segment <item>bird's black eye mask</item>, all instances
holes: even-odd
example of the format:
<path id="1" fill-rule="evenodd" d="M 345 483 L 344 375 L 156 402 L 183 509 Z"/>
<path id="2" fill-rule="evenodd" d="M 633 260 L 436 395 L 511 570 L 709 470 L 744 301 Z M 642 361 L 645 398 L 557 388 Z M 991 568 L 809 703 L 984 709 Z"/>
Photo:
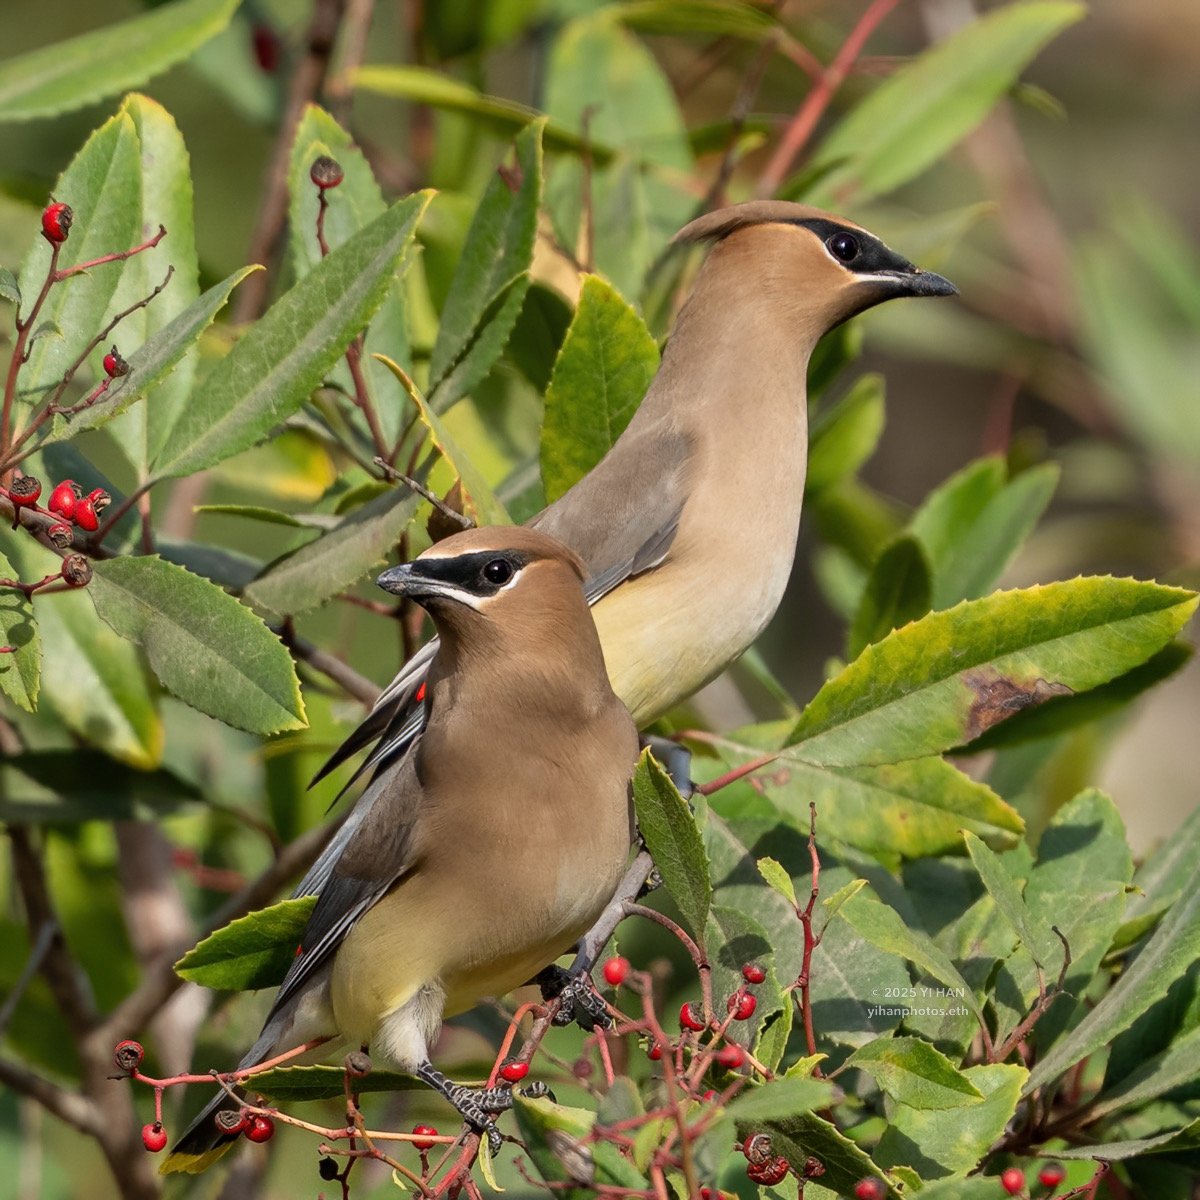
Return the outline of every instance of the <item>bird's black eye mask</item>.
<path id="1" fill-rule="evenodd" d="M 826 219 L 812 218 L 788 222 L 808 229 L 821 239 L 830 255 L 847 269 L 857 274 L 868 275 L 912 272 L 914 268 L 912 263 L 889 248 L 877 238 L 863 231 Z"/>
<path id="2" fill-rule="evenodd" d="M 450 585 L 480 597 L 492 596 L 508 583 L 529 560 L 529 555 L 516 551 L 505 550 L 501 551 L 480 551 L 459 555 L 452 558 L 428 558 L 417 560 L 413 565 L 414 573 L 425 579 Z"/>

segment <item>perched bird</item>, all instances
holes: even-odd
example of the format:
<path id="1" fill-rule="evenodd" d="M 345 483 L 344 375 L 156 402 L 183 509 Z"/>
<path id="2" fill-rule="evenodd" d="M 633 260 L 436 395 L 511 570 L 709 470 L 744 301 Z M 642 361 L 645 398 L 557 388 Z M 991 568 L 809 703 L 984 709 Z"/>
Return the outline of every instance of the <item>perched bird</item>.
<path id="1" fill-rule="evenodd" d="M 712 679 L 746 650 L 775 614 L 791 572 L 803 499 L 807 449 L 806 373 L 810 356 L 821 336 L 854 315 L 894 297 L 954 295 L 948 279 L 919 269 L 863 228 L 826 212 L 789 202 L 763 201 L 737 205 L 702 216 L 679 232 L 677 243 L 711 242 L 712 248 L 666 346 L 660 368 L 634 417 L 603 460 L 583 479 L 529 523 L 569 545 L 586 564 L 586 587 L 615 691 L 642 727 Z M 374 746 L 357 772 L 395 769 L 425 720 L 420 687 L 437 644 L 430 643 L 404 666 L 364 721 L 323 768 L 319 778 L 361 749 Z M 297 889 L 297 895 L 319 892 L 378 792 L 369 787 Z"/>
<path id="2" fill-rule="evenodd" d="M 426 723 L 419 744 L 394 770 L 376 775 L 362 819 L 334 863 L 258 1040 L 242 1061 L 243 1068 L 319 1037 L 333 1037 L 335 1046 L 368 1047 L 378 1058 L 416 1074 L 444 1095 L 473 1126 L 495 1137 L 491 1113 L 512 1104 L 508 1089 L 480 1092 L 450 1083 L 428 1059 L 443 1017 L 465 1011 L 485 995 L 501 995 L 524 983 L 574 944 L 603 912 L 626 866 L 634 833 L 629 784 L 638 753 L 637 728 L 609 684 L 601 648 L 583 592 L 584 566 L 575 554 L 542 532 L 496 526 L 463 532 L 438 543 L 412 562 L 386 571 L 378 581 L 387 591 L 411 597 L 431 612 L 440 640 L 426 679 Z M 198 1116 L 164 1164 L 164 1172 L 203 1170 L 234 1140 L 214 1122 L 219 1111 L 237 1106 L 222 1093 Z"/>

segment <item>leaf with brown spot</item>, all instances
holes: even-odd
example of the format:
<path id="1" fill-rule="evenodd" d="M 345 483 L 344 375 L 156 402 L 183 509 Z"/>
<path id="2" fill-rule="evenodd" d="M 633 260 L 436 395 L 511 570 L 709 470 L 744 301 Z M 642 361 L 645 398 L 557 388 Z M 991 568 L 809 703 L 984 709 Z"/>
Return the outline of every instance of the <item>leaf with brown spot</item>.
<path id="1" fill-rule="evenodd" d="M 985 670 L 964 674 L 964 681 L 976 697 L 969 710 L 967 718 L 967 738 L 972 739 L 1019 712 L 1039 705 L 1052 697 L 1073 694 L 1073 689 L 1063 684 L 1038 678 L 1028 684 L 1023 684 L 1014 679 L 992 674 Z"/>

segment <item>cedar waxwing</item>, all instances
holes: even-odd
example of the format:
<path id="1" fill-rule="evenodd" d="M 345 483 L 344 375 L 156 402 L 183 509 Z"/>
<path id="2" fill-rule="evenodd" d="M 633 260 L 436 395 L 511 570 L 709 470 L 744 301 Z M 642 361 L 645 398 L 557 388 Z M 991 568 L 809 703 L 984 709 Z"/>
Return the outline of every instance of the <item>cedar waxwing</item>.
<path id="1" fill-rule="evenodd" d="M 626 868 L 634 832 L 629 783 L 639 750 L 636 726 L 609 684 L 599 640 L 583 592 L 584 566 L 575 554 L 545 534 L 522 528 L 496 527 L 466 531 L 436 544 L 413 562 L 387 570 L 378 581 L 387 591 L 412 597 L 431 613 L 441 641 L 428 671 L 425 728 L 418 747 L 395 770 L 377 774 L 365 813 L 330 873 L 257 1042 L 242 1061 L 243 1068 L 322 1036 L 336 1039 L 319 1053 L 368 1045 L 374 1056 L 420 1077 L 444 1095 L 469 1122 L 495 1140 L 492 1114 L 512 1104 L 505 1087 L 483 1093 L 451 1083 L 428 1060 L 444 1016 L 466 1011 L 485 995 L 502 995 L 528 980 L 575 944 L 604 910 Z M 213 1118 L 236 1104 L 220 1093 L 189 1127 L 162 1168 L 164 1173 L 203 1170 L 231 1144 Z"/>
<path id="2" fill-rule="evenodd" d="M 937 274 L 920 270 L 867 231 L 839 217 L 791 202 L 765 201 L 737 205 L 699 217 L 677 234 L 676 242 L 714 244 L 665 348 L 661 366 L 636 414 L 608 453 L 591 472 L 529 523 L 570 546 L 586 564 L 586 588 L 615 691 L 642 727 L 718 675 L 751 645 L 775 613 L 791 573 L 804 491 L 807 449 L 806 374 L 810 355 L 822 335 L 867 308 L 900 296 L 953 296 L 956 287 Z M 355 775 L 400 761 L 424 721 L 419 689 L 437 644 L 431 642 L 408 662 L 317 778 L 374 742 L 374 747 Z M 298 887 L 296 895 L 319 892 L 376 793 L 369 788 Z"/>

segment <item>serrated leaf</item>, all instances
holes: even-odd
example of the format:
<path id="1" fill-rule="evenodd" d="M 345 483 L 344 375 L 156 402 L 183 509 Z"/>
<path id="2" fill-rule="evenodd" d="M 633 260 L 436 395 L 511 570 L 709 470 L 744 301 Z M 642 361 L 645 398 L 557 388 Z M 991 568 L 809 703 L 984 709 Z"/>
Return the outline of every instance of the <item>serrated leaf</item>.
<path id="1" fill-rule="evenodd" d="M 765 1129 L 771 1136 L 777 1153 L 784 1155 L 793 1166 L 802 1168 L 810 1156 L 818 1159 L 826 1170 L 818 1183 L 840 1196 L 853 1195 L 856 1184 L 865 1177 L 883 1177 L 888 1197 L 894 1198 L 899 1194 L 868 1155 L 831 1123 L 810 1112 L 766 1123 Z"/>
<path id="2" fill-rule="evenodd" d="M 756 962 L 767 970 L 767 979 L 757 990 L 759 1003 L 754 1016 L 729 1031 L 727 1037 L 744 1045 L 752 1045 L 769 1016 L 792 1001 L 782 993 L 774 967 L 774 948 L 765 928 L 758 919 L 740 908 L 720 903 L 725 898 L 718 892 L 709 911 L 701 942 L 712 970 L 712 991 L 721 1016 L 723 1001 L 745 984 L 741 969 L 747 962 Z"/>
<path id="3" fill-rule="evenodd" d="M 138 138 L 129 114 L 119 113 L 94 132 L 56 182 L 52 194 L 72 207 L 75 216 L 70 237 L 61 246 L 57 269 L 62 270 L 138 244 L 141 191 Z M 99 316 L 108 310 L 125 270 L 130 269 L 128 260 L 101 265 L 53 286 L 39 312 L 39 324 L 49 323 L 65 333 L 61 338 L 43 338 L 34 344 L 17 380 L 22 394 L 32 401 L 43 390 L 58 384 L 68 366 L 76 360 L 94 336 Z M 20 269 L 20 289 L 27 298 L 37 296 L 50 268 L 51 250 L 45 238 L 35 238 Z"/>
<path id="4" fill-rule="evenodd" d="M 213 465 L 255 444 L 302 404 L 382 304 L 430 197 L 426 192 L 403 199 L 327 257 L 274 304 L 206 378 L 204 387 L 180 416 L 154 468 L 156 478 L 188 474 Z"/>
<path id="5" fill-rule="evenodd" d="M 545 122 L 537 120 L 515 138 L 516 167 L 512 174 L 497 173 L 488 185 L 470 226 L 442 311 L 441 320 L 430 360 L 429 400 L 435 411 L 441 413 L 483 379 L 500 354 L 517 319 L 528 285 L 542 189 L 542 135 Z"/>
<path id="6" fill-rule="evenodd" d="M 193 511 L 198 514 L 210 514 L 235 516 L 258 522 L 292 528 L 312 528 L 307 522 L 292 514 L 261 506 L 233 504 L 209 504 L 196 506 Z"/>
<path id="7" fill-rule="evenodd" d="M 878 1039 L 858 1049 L 846 1060 L 845 1067 L 863 1070 L 872 1076 L 880 1088 L 898 1103 L 920 1110 L 938 1110 L 957 1109 L 983 1099 L 983 1093 L 952 1061 L 923 1039 L 909 1037 Z"/>
<path id="8" fill-rule="evenodd" d="M 39 323 L 29 336 L 28 341 L 30 345 L 47 338 L 53 338 L 61 340 L 63 336 L 62 330 L 57 323 L 51 320 L 47 320 Z"/>
<path id="9" fill-rule="evenodd" d="M 67 112 L 137 86 L 179 62 L 227 26 L 239 0 L 175 0 L 127 20 L 79 36 L 62 40 L 12 59 L 0 65 L 0 121 L 21 120 Z"/>
<path id="10" fill-rule="evenodd" d="M 874 451 L 882 434 L 885 420 L 884 381 L 879 374 L 867 374 L 857 379 L 846 395 L 828 408 L 822 408 L 812 423 L 808 467 L 805 485 L 808 492 L 818 492 L 857 472 Z"/>
<path id="11" fill-rule="evenodd" d="M 180 977 L 209 988 L 232 991 L 254 990 L 279 984 L 294 960 L 302 934 L 317 900 L 315 895 L 285 900 L 237 919 L 202 940 L 175 963 L 175 971 Z"/>
<path id="12" fill-rule="evenodd" d="M 345 1096 L 345 1072 L 343 1068 L 327 1065 L 280 1066 L 253 1076 L 253 1086 L 278 1103 L 341 1098 Z M 355 1093 L 403 1092 L 427 1089 L 427 1085 L 415 1076 L 402 1072 L 374 1069 L 368 1075 L 354 1080 Z M 285 972 L 293 956 L 296 942 L 292 941 L 286 964 L 281 953 L 280 960 Z M 295 904 L 297 899 L 281 903 Z M 305 902 L 315 897 L 304 897 Z"/>
<path id="13" fill-rule="evenodd" d="M 966 1173 L 979 1162 L 1004 1131 L 1015 1111 L 1028 1072 L 1021 1066 L 995 1064 L 966 1068 L 961 1074 L 984 1096 L 982 1100 L 956 1108 L 951 1120 L 942 1112 L 897 1105 L 875 1151 L 875 1159 L 884 1167 L 899 1163 L 914 1167 L 925 1180 Z"/>
<path id="14" fill-rule="evenodd" d="M 327 204 L 323 229 L 328 247 L 340 246 L 386 210 L 384 196 L 365 157 L 350 135 L 328 113 L 314 105 L 307 106 L 295 132 L 289 164 L 289 243 L 291 260 L 297 279 L 304 276 L 322 259 L 317 238 L 318 191 L 309 177 L 313 161 L 320 155 L 331 155 L 343 169 L 344 177 L 336 189 L 324 193 Z M 407 278 L 397 278 L 367 331 L 363 352 L 363 369 L 372 403 L 387 442 L 392 445 L 401 433 L 407 396 L 395 377 L 371 356 L 382 351 L 411 372 L 411 354 L 406 309 Z M 354 382 L 345 363 L 336 365 L 330 376 L 353 395 Z M 357 409 L 352 417 L 366 437 L 370 431 Z"/>
<path id="15" fill-rule="evenodd" d="M 781 864 L 771 857 L 764 857 L 757 860 L 756 865 L 757 870 L 769 887 L 789 901 L 794 906 L 798 905 L 793 881 Z"/>
<path id="16" fill-rule="evenodd" d="M 871 943 L 880 949 L 899 956 L 914 964 L 921 972 L 934 978 L 951 990 L 954 998 L 961 1000 L 982 1021 L 982 1010 L 972 991 L 950 958 L 925 934 L 909 927 L 895 910 L 864 890 L 849 898 L 840 909 L 840 917 Z"/>
<path id="17" fill-rule="evenodd" d="M 1044 965 L 1042 950 L 1045 938 L 1035 935 L 1029 910 L 1016 883 L 1012 878 L 1000 857 L 969 831 L 964 831 L 964 838 L 969 855 L 986 889 L 999 911 L 1038 965 Z"/>
<path id="18" fill-rule="evenodd" d="M 1105 1142 L 1083 1146 L 1055 1150 L 1057 1156 L 1069 1159 L 1091 1159 L 1113 1161 L 1121 1161 L 1153 1153 L 1183 1152 L 1200 1148 L 1200 1118 L 1183 1127 L 1145 1138 Z"/>
<path id="19" fill-rule="evenodd" d="M 173 272 L 165 289 L 149 305 L 130 313 L 114 331 L 132 368 L 122 383 L 116 406 L 125 410 L 111 435 L 141 479 L 191 395 L 199 355 L 195 343 L 222 304 L 221 290 L 240 281 L 233 276 L 201 299 L 190 159 L 181 134 L 167 110 L 143 95 L 127 96 L 120 109 L 132 119 L 138 140 L 141 187 L 140 227 L 143 238 L 148 238 L 162 225 L 168 233 L 160 244 L 128 261 L 113 301 L 113 308 L 123 310 L 150 295 L 165 279 L 169 267 Z M 144 406 L 131 409 L 130 401 L 153 390 L 153 399 Z M 102 347 L 91 354 L 92 367 L 99 373 Z M 198 323 L 193 328 L 185 312 Z"/>
<path id="20" fill-rule="evenodd" d="M 829 1106 L 833 1101 L 833 1088 L 829 1082 L 808 1077 L 777 1079 L 742 1092 L 727 1105 L 726 1114 L 739 1123 L 753 1123 L 777 1119 L 801 1112 Z"/>
<path id="21" fill-rule="evenodd" d="M 249 609 L 208 581 L 158 557 L 119 557 L 97 563 L 89 590 L 100 617 L 118 633 L 140 644 L 160 682 L 180 699 L 230 725 L 262 734 L 304 727 L 304 708 L 293 663 L 282 643 Z"/>
<path id="22" fill-rule="evenodd" d="M 1089 1107 L 1090 1118 L 1096 1119 L 1117 1111 L 1141 1105 L 1175 1090 L 1195 1083 L 1200 1077 L 1200 1028 L 1194 1028 L 1181 1036 L 1164 1050 L 1148 1059 L 1135 1071 L 1121 1080 L 1116 1086 L 1107 1087 Z"/>
<path id="23" fill-rule="evenodd" d="M 91 820 L 155 820 L 182 807 L 203 800 L 198 789 L 166 770 L 135 770 L 98 751 L 78 749 L 66 755 L 60 750 L 28 752 L 3 760 L 4 787 L 0 805 L 0 820 L 32 824 L 78 823 Z"/>
<path id="24" fill-rule="evenodd" d="M 418 410 L 419 416 L 442 460 L 460 483 L 465 513 L 478 525 L 494 525 L 511 523 L 503 505 L 470 458 L 459 447 L 431 406 L 394 362 L 382 357 L 381 362 L 401 380 Z"/>
<path id="25" fill-rule="evenodd" d="M 412 519 L 422 498 L 400 486 L 358 509 L 324 534 L 270 565 L 243 592 L 244 599 L 256 607 L 279 615 L 300 613 L 323 603 L 351 586 L 384 560 Z"/>
<path id="26" fill-rule="evenodd" d="M 1196 808 L 1174 834 L 1168 838 L 1138 866 L 1133 881 L 1135 892 L 1128 898 L 1124 915 L 1125 922 L 1138 920 L 1163 912 L 1176 902 L 1194 881 L 1196 861 L 1200 861 L 1200 808 Z"/>
<path id="27" fill-rule="evenodd" d="M 866 579 L 848 635 L 847 655 L 852 661 L 867 646 L 881 640 L 893 630 L 920 618 L 930 610 L 932 591 L 931 570 L 921 543 L 912 535 L 902 535 L 887 545 L 875 561 Z"/>
<path id="28" fill-rule="evenodd" d="M 823 686 L 802 714 L 789 739 L 798 757 L 822 765 L 878 764 L 934 755 L 971 740 L 1014 713 L 1055 695 L 1089 690 L 1143 663 L 1174 637 L 1196 609 L 1197 596 L 1189 591 L 1129 580 L 1097 576 L 1002 593 L 930 614 L 866 648 L 856 660 Z"/>
<path id="29" fill-rule="evenodd" d="M 248 266 L 235 272 L 209 290 L 168 324 L 160 328 L 134 352 L 127 357 L 129 372 L 100 402 L 68 418 L 56 418 L 50 432 L 39 444 L 49 444 L 69 438 L 86 429 L 98 427 L 127 411 L 130 406 L 157 388 L 175 369 L 227 301 L 233 289 L 248 275 L 261 268 Z M 154 403 L 158 403 L 160 396 L 155 394 Z"/>
<path id="30" fill-rule="evenodd" d="M 824 139 L 810 165 L 811 174 L 822 173 L 810 197 L 815 204 L 838 202 L 844 207 L 851 195 L 858 201 L 889 192 L 920 173 L 949 150 L 978 123 L 1013 84 L 1027 65 L 1052 38 L 1085 15 L 1085 5 L 1052 0 L 1012 5 L 986 14 L 926 51 L 874 88 Z"/>
<path id="31" fill-rule="evenodd" d="M 21 708 L 29 712 L 36 711 L 42 667 L 42 648 L 40 635 L 31 598 L 15 588 L 0 586 L 0 647 L 6 647 L 0 654 L 0 690 Z M 18 572 L 4 555 L 0 553 L 0 576 L 14 580 L 19 578 Z"/>
<path id="32" fill-rule="evenodd" d="M 647 749 L 642 754 L 633 777 L 633 798 L 639 829 L 667 889 L 696 937 L 704 937 L 712 896 L 712 891 L 707 856 L 698 830 L 687 805 L 664 769 Z"/>
<path id="33" fill-rule="evenodd" d="M 585 275 L 577 308 L 555 363 L 545 400 L 540 449 L 541 472 L 547 501 L 552 503 L 587 473 L 607 454 L 638 408 L 659 364 L 658 346 L 638 312 L 609 284 L 596 275 Z"/>
<path id="34" fill-rule="evenodd" d="M 50 710 L 75 737 L 120 761 L 144 770 L 160 763 L 164 740 L 164 731 L 137 648 L 97 619 L 89 588 L 53 596 L 53 602 L 41 605 L 36 613 L 43 642 L 40 705 Z M 7 541 L 7 548 L 24 577 L 39 578 L 62 567 L 60 558 L 28 537 L 14 534 Z"/>

